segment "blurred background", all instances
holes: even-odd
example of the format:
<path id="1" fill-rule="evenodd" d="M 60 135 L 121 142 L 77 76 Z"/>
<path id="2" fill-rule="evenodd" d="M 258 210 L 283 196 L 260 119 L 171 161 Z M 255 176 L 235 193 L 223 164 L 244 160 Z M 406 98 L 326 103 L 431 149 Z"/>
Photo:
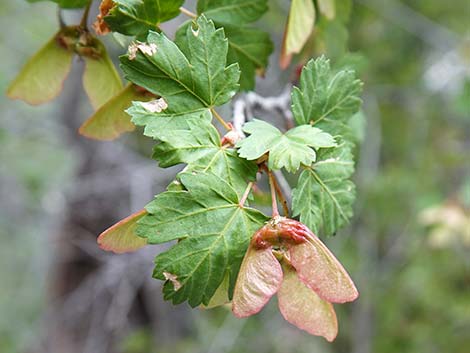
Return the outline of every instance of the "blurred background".
<path id="1" fill-rule="evenodd" d="M 440 352 L 469 353 L 470 343 L 470 2 L 466 0 L 355 0 L 343 24 L 319 27 L 329 39 L 322 48 L 335 63 L 355 68 L 365 83 L 364 102 L 365 128 L 357 154 L 355 181 L 358 187 L 355 216 L 350 226 L 325 241 L 353 276 L 362 295 L 354 303 L 336 306 L 340 327 L 338 339 L 332 344 L 297 330 L 282 319 L 274 299 L 261 314 L 246 320 L 236 320 L 226 308 L 210 310 L 191 309 L 187 304 L 175 306 L 162 300 L 161 283 L 151 279 L 153 257 L 162 249 L 150 246 L 130 255 L 112 255 L 97 248 L 96 236 L 118 220 L 139 209 L 165 188 L 177 170 L 160 168 L 150 159 L 152 143 L 137 131 L 112 142 L 95 142 L 78 135 L 77 128 L 92 112 L 81 85 L 82 64 L 78 59 L 59 98 L 37 108 L 1 96 L 0 147 L 0 353 L 90 353 L 269 352 L 436 353 Z M 58 30 L 57 8 L 53 3 L 4 0 L 0 3 L 1 32 L 0 88 L 3 92 L 28 59 Z M 289 0 L 270 0 L 270 12 L 256 25 L 271 33 L 276 46 L 266 78 L 258 80 L 257 91 L 261 96 L 279 96 L 292 76 L 279 70 L 278 59 Z M 113 38 L 104 38 L 113 59 L 126 50 Z M 64 11 L 66 23 L 78 23 L 81 11 Z M 180 16 L 164 27 L 171 34 L 185 18 Z M 96 14 L 98 1 L 91 10 Z"/>

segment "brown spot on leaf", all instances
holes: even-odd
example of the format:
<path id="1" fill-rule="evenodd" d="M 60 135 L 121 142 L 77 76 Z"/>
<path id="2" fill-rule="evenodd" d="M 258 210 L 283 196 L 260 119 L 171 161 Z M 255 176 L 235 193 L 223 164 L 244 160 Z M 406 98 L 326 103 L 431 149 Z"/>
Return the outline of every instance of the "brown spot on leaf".
<path id="1" fill-rule="evenodd" d="M 163 98 L 161 98 L 147 102 L 141 104 L 143 108 L 152 113 L 159 113 L 164 110 L 168 108 L 168 106 L 166 102 Z"/>
<path id="2" fill-rule="evenodd" d="M 163 277 L 164 275 L 165 279 L 170 281 L 173 285 L 175 291 L 178 291 L 181 287 L 182 286 L 178 279 L 177 280 L 178 276 L 168 272 L 163 272 Z"/>

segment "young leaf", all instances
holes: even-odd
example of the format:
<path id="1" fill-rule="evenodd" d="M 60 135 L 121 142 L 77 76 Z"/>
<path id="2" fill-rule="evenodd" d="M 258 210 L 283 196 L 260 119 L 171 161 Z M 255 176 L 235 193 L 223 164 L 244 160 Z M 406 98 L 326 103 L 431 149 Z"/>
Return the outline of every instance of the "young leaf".
<path id="1" fill-rule="evenodd" d="M 154 277 L 163 280 L 171 277 L 173 281 L 167 281 L 164 286 L 164 297 L 171 300 L 176 304 L 187 300 L 192 307 L 202 304 L 208 305 L 216 290 L 221 284 L 226 273 L 230 270 L 230 278 L 234 277 L 233 268 L 238 268 L 253 233 L 268 219 L 257 210 L 239 206 L 240 199 L 234 189 L 226 182 L 216 175 L 201 173 L 183 173 L 178 177 L 186 191 L 168 191 L 158 195 L 146 208 L 149 214 L 140 221 L 137 230 L 138 235 L 147 239 L 149 244 L 156 244 L 178 239 L 180 241 L 169 250 L 156 256 Z"/>
<path id="2" fill-rule="evenodd" d="M 129 84 L 102 106 L 87 120 L 83 123 L 79 130 L 80 134 L 90 138 L 101 140 L 112 140 L 118 137 L 123 133 L 132 131 L 136 128 L 131 122 L 130 116 L 125 111 L 132 103 L 132 101 L 147 101 L 152 98 L 138 90 L 136 86 Z"/>
<path id="3" fill-rule="evenodd" d="M 184 0 L 113 0 L 114 5 L 103 19 L 112 31 L 121 33 L 125 35 L 141 37 L 145 38 L 149 30 L 156 30 L 161 23 L 169 20 L 179 15 L 179 8 L 184 2 Z"/>
<path id="4" fill-rule="evenodd" d="M 135 233 L 137 222 L 147 214 L 145 210 L 142 210 L 125 218 L 106 230 L 98 237 L 97 241 L 100 247 L 104 250 L 119 253 L 131 252 L 139 249 L 147 244 L 147 240 L 144 238 L 138 237 Z"/>
<path id="5" fill-rule="evenodd" d="M 330 342 L 336 338 L 338 330 L 338 325 L 336 315 L 332 304 L 323 300 L 313 291 L 304 285 L 299 279 L 296 272 L 291 266 L 283 265 L 284 277 L 282 285 L 278 293 L 278 302 L 281 313 L 286 320 L 295 326 L 306 331 L 312 335 L 323 336 Z"/>
<path id="6" fill-rule="evenodd" d="M 317 160 L 313 165 L 302 172 L 298 180 L 297 187 L 293 190 L 292 209 L 294 216 L 300 215 L 300 221 L 305 224 L 316 234 L 332 235 L 352 217 L 352 206 L 355 196 L 355 185 L 348 179 L 352 174 L 354 170 L 354 164 L 350 144 L 342 140 L 337 147 L 319 152 Z"/>
<path id="7" fill-rule="evenodd" d="M 331 71 L 329 61 L 324 56 L 317 59 L 309 61 L 302 71 L 300 79 L 300 88 L 294 87 L 292 94 L 292 110 L 296 124 L 311 124 L 324 130 L 333 135 L 342 134 L 348 129 L 347 124 L 349 118 L 360 110 L 361 101 L 359 96 L 362 90 L 362 82 L 355 78 L 354 72 L 349 70 L 342 70 L 335 74 Z"/>
<path id="8" fill-rule="evenodd" d="M 241 265 L 234 291 L 232 305 L 232 310 L 235 316 L 240 318 L 250 316 L 259 312 L 279 289 L 283 278 L 282 268 L 279 262 L 273 254 L 271 247 L 263 249 L 258 249 L 250 245 Z"/>
<path id="9" fill-rule="evenodd" d="M 35 105 L 41 104 L 51 100 L 57 96 L 62 90 L 63 83 L 69 72 L 71 67 L 73 56 L 73 52 L 66 49 L 59 45 L 55 35 L 50 41 L 33 56 L 27 62 L 18 75 L 8 88 L 7 92 L 7 96 L 12 99 L 20 99 L 30 104 Z"/>
<path id="10" fill-rule="evenodd" d="M 309 166 L 316 159 L 316 154 L 315 149 L 335 146 L 334 138 L 330 135 L 317 128 L 307 125 L 299 126 L 288 131 L 284 134 L 275 127 L 268 123 L 260 120 L 255 119 L 245 124 L 243 130 L 251 135 L 238 142 L 239 152 L 240 156 L 249 160 L 254 160 L 269 152 L 268 165 L 269 169 L 279 169 L 284 167 L 288 172 L 294 172 L 298 170 L 301 164 Z"/>
<path id="11" fill-rule="evenodd" d="M 188 112 L 203 108 L 210 108 L 224 104 L 238 91 L 238 83 L 240 72 L 236 63 L 226 67 L 226 60 L 228 45 L 222 29 L 215 29 L 213 22 L 201 15 L 194 24 L 197 28 L 187 27 L 187 56 L 171 41 L 163 34 L 153 32 L 149 33 L 147 44 L 137 45 L 133 55 L 121 57 L 121 64 L 128 80 L 164 98 L 168 105 L 168 111 L 174 113 Z"/>
<path id="12" fill-rule="evenodd" d="M 333 303 L 343 303 L 355 300 L 358 296 L 358 292 L 354 284 L 349 275 L 341 264 L 325 245 L 321 241 L 319 238 L 313 235 L 309 240 L 291 247 L 289 251 L 291 264 L 297 270 L 297 275 L 302 282 L 324 300 Z"/>
<path id="13" fill-rule="evenodd" d="M 312 0 L 292 0 L 284 35 L 280 62 L 281 68 L 286 68 L 289 64 L 291 60 L 292 54 L 299 53 L 307 41 L 314 27 L 315 19 L 315 8 Z"/>
<path id="14" fill-rule="evenodd" d="M 122 82 L 117 71 L 108 55 L 104 45 L 95 38 L 96 47 L 100 54 L 100 57 L 92 57 L 82 56 L 85 62 L 85 68 L 83 76 L 83 85 L 93 107 L 96 110 L 108 101 L 119 92 L 122 90 Z"/>
<path id="15" fill-rule="evenodd" d="M 197 4 L 197 11 L 199 15 L 203 14 L 216 22 L 227 24 L 240 25 L 253 22 L 260 18 L 267 10 L 267 0 L 199 0 Z"/>

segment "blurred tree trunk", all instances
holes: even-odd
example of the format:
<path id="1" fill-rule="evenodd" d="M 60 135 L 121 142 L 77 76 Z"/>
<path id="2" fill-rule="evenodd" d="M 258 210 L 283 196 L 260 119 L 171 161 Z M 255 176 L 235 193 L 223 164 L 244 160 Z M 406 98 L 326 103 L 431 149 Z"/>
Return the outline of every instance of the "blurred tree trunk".
<path id="1" fill-rule="evenodd" d="M 80 162 L 67 194 L 65 216 L 57 236 L 55 250 L 50 254 L 49 303 L 43 326 L 41 344 L 30 349 L 34 353 L 109 353 L 118 352 L 119 343 L 125 335 L 140 327 L 149 327 L 158 343 L 173 340 L 186 333 L 187 325 L 180 315 L 187 310 L 184 306 L 176 308 L 172 307 L 170 316 L 168 306 L 160 300 L 160 284 L 151 278 L 153 258 L 157 251 L 155 247 L 127 255 L 111 255 L 99 249 L 96 240 L 98 234 L 131 212 L 131 203 L 143 205 L 151 199 L 155 169 L 151 160 L 142 159 L 120 143 L 96 142 L 78 135 L 77 130 L 83 119 L 82 105 L 84 99 L 81 84 L 81 69 L 74 69 L 67 83 L 63 98 L 61 118 L 68 145 L 72 146 Z M 161 188 L 169 182 L 167 174 L 159 172 Z"/>

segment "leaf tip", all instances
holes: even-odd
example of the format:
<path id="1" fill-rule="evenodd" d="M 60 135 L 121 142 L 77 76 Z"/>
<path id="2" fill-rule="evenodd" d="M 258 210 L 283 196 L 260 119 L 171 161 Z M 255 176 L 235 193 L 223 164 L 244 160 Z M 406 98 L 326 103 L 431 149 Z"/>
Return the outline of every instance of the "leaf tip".
<path id="1" fill-rule="evenodd" d="M 139 237 L 135 234 L 135 228 L 137 221 L 144 217 L 147 213 L 144 209 L 125 218 L 109 228 L 99 235 L 97 239 L 97 243 L 102 250 L 109 251 L 119 254 L 135 251 L 147 245 L 147 239 Z"/>

